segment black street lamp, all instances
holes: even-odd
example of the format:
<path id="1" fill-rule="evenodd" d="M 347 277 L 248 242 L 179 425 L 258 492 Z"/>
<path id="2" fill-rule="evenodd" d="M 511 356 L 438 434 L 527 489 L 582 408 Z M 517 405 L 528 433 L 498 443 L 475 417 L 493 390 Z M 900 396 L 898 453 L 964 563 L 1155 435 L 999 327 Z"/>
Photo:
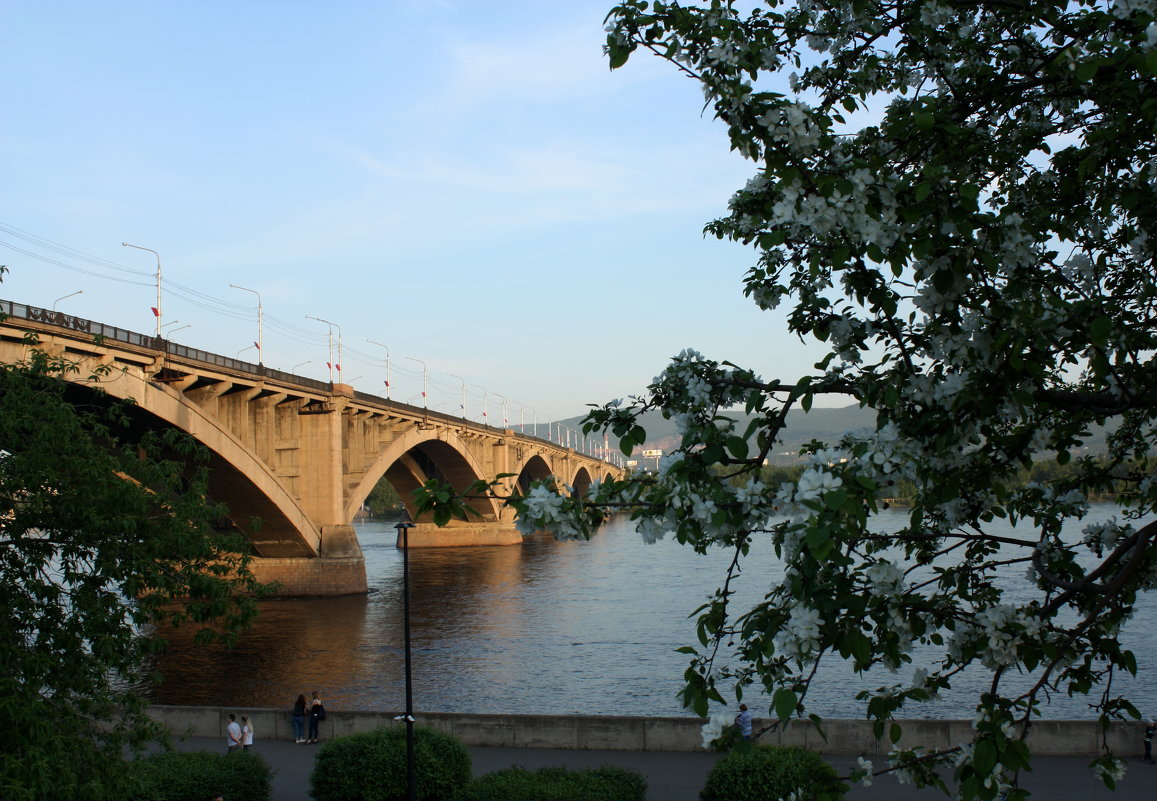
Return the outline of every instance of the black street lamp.
<path id="1" fill-rule="evenodd" d="M 412 689 L 410 617 L 409 569 L 408 550 L 408 530 L 416 525 L 412 520 L 407 510 L 403 505 L 399 521 L 395 527 L 399 531 L 403 553 L 403 593 L 405 709 L 404 719 L 406 724 L 407 754 L 407 801 L 416 801 L 416 779 L 414 745 L 414 725 Z"/>

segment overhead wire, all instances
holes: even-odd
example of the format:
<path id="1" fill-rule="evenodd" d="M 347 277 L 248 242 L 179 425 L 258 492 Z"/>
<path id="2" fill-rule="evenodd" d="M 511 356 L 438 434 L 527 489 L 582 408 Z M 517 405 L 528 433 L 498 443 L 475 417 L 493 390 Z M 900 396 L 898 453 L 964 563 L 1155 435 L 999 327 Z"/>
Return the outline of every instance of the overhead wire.
<path id="1" fill-rule="evenodd" d="M 77 266 L 0 239 L 0 245 L 26 256 L 68 270 L 106 280 L 138 286 L 154 285 L 156 273 L 127 267 L 119 263 L 83 252 L 0 221 L 0 232 L 57 255 L 89 266 Z M 164 280 L 164 290 L 191 305 L 238 321 L 253 322 L 258 319 L 256 309 L 248 305 L 219 298 L 172 280 Z M 290 340 L 313 346 L 330 343 L 330 332 L 319 332 L 268 314 L 262 314 L 262 321 L 264 325 Z M 392 373 L 411 380 L 422 379 L 441 394 L 452 394 L 460 400 L 462 387 L 429 376 L 429 371 L 410 368 L 397 358 L 389 361 Z M 353 362 L 365 366 L 380 368 L 387 364 L 386 360 L 366 353 L 354 347 L 342 346 L 342 358 L 351 357 Z M 466 398 L 482 400 L 486 395 L 467 387 Z M 107 271 L 122 273 L 129 277 L 110 276 Z"/>

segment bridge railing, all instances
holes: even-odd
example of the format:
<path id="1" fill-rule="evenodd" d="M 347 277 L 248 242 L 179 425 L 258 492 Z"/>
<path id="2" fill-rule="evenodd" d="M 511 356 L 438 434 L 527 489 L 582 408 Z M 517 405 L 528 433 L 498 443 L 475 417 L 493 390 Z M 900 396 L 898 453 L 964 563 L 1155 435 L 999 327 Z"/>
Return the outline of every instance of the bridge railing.
<path id="1" fill-rule="evenodd" d="M 8 316 L 46 324 L 90 335 L 95 338 L 112 340 L 227 369 L 264 376 L 324 391 L 330 391 L 330 383 L 296 375 L 214 353 L 173 343 L 165 339 L 54 311 L 6 300 L 0 300 L 0 312 Z"/>
<path id="2" fill-rule="evenodd" d="M 146 349 L 158 351 L 185 359 L 240 372 L 258 375 L 324 392 L 332 391 L 331 383 L 297 375 L 214 353 L 173 343 L 165 339 L 42 308 L 0 299 L 0 314 L 53 326 Z M 355 391 L 353 397 L 362 402 L 399 408 L 450 425 L 457 425 L 465 422 L 473 426 L 479 425 L 455 416 L 395 401 L 365 392 Z M 549 440 L 520 432 L 520 436 L 556 447 L 564 447 Z"/>

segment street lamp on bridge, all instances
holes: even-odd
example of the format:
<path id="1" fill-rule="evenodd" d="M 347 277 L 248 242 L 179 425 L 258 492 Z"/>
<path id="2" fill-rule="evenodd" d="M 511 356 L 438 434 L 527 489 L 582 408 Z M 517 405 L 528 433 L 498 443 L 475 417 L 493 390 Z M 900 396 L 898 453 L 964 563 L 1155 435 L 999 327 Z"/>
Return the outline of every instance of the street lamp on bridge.
<path id="1" fill-rule="evenodd" d="M 367 339 L 366 341 L 384 348 L 386 351 L 386 370 L 385 385 L 386 391 L 385 396 L 388 401 L 390 397 L 390 377 L 391 357 L 389 348 L 382 343 Z"/>
<path id="2" fill-rule="evenodd" d="M 447 373 L 447 375 L 458 379 L 461 383 L 461 402 L 460 406 L 462 418 L 465 420 L 467 415 L 466 412 L 466 382 L 459 376 Z"/>
<path id="3" fill-rule="evenodd" d="M 482 420 L 483 426 L 487 424 L 488 409 L 487 406 L 487 390 L 480 385 L 475 384 L 475 386 L 482 390 Z"/>
<path id="4" fill-rule="evenodd" d="M 507 407 L 508 399 L 504 396 L 497 393 L 493 393 L 502 400 L 502 407 L 501 405 L 503 420 L 503 430 L 506 430 L 508 426 L 507 411 Z"/>
<path id="5" fill-rule="evenodd" d="M 342 338 L 340 325 L 324 319 L 310 315 L 306 315 L 307 318 L 316 320 L 325 323 L 330 326 L 328 336 L 328 356 L 329 378 L 331 385 L 333 382 L 333 366 L 332 331 L 335 326 L 338 330 L 338 356 L 337 367 L 339 383 L 341 382 L 341 377 L 342 370 L 341 366 L 342 356 Z"/>
<path id="6" fill-rule="evenodd" d="M 255 290 L 234 284 L 230 283 L 230 287 L 253 293 L 257 296 L 257 308 L 258 338 L 256 344 L 259 354 L 259 365 L 263 365 L 263 340 L 262 335 L 263 309 L 261 297 L 260 293 Z"/>
<path id="7" fill-rule="evenodd" d="M 161 339 L 162 307 L 162 291 L 161 287 L 162 275 L 161 261 L 159 255 L 155 250 L 126 242 L 122 242 L 122 246 L 125 246 L 150 252 L 156 257 L 157 267 L 155 279 L 156 285 L 156 305 L 153 309 L 156 319 L 156 338 Z"/>
<path id="8" fill-rule="evenodd" d="M 56 306 L 59 302 L 63 300 L 83 293 L 83 290 L 79 290 L 56 299 L 52 305 L 51 311 L 55 312 Z"/>
<path id="9" fill-rule="evenodd" d="M 428 384 L 428 376 L 426 363 L 422 360 L 406 356 L 405 359 L 417 362 L 422 365 L 423 387 L 422 391 L 423 403 L 423 408 L 428 408 L 428 398 L 427 394 Z"/>

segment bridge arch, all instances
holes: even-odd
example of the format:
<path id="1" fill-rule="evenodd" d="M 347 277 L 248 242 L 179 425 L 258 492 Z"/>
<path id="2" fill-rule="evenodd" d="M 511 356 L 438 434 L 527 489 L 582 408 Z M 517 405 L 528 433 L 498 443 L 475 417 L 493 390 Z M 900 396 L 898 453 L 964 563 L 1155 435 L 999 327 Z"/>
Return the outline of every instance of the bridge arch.
<path id="1" fill-rule="evenodd" d="M 555 474 L 553 468 L 542 454 L 535 453 L 526 458 L 520 466 L 512 490 L 525 497 L 529 492 L 530 486 L 533 482 L 545 480 Z"/>
<path id="2" fill-rule="evenodd" d="M 572 479 L 569 483 L 572 488 L 572 494 L 580 497 L 584 497 L 588 494 L 590 487 L 593 482 L 592 477 L 590 473 L 585 466 L 580 466 Z"/>
<path id="3" fill-rule="evenodd" d="M 196 438 L 210 453 L 209 492 L 213 500 L 225 504 L 231 511 L 231 523 L 247 536 L 257 555 L 264 557 L 317 557 L 321 548 L 321 533 L 278 479 L 258 456 L 215 418 L 208 415 L 185 395 L 163 384 L 152 383 L 129 371 L 114 372 L 97 385 L 111 397 L 136 401 L 133 414 L 147 426 L 151 419 L 179 429 Z M 77 382 L 73 386 L 82 389 L 93 384 Z M 237 516 L 237 509 L 245 509 L 245 517 Z"/>
<path id="4" fill-rule="evenodd" d="M 351 496 L 346 508 L 347 519 L 351 519 L 380 480 L 385 477 L 402 499 L 415 522 L 432 522 L 428 516 L 417 516 L 412 499 L 412 493 L 428 480 L 436 478 L 448 483 L 460 494 L 473 482 L 486 477 L 486 472 L 460 438 L 451 430 L 434 431 L 417 428 L 406 433 L 390 444 L 366 470 L 365 477 Z M 501 511 L 496 501 L 489 499 L 471 501 L 471 506 L 480 516 L 471 522 L 491 523 L 500 521 Z"/>

